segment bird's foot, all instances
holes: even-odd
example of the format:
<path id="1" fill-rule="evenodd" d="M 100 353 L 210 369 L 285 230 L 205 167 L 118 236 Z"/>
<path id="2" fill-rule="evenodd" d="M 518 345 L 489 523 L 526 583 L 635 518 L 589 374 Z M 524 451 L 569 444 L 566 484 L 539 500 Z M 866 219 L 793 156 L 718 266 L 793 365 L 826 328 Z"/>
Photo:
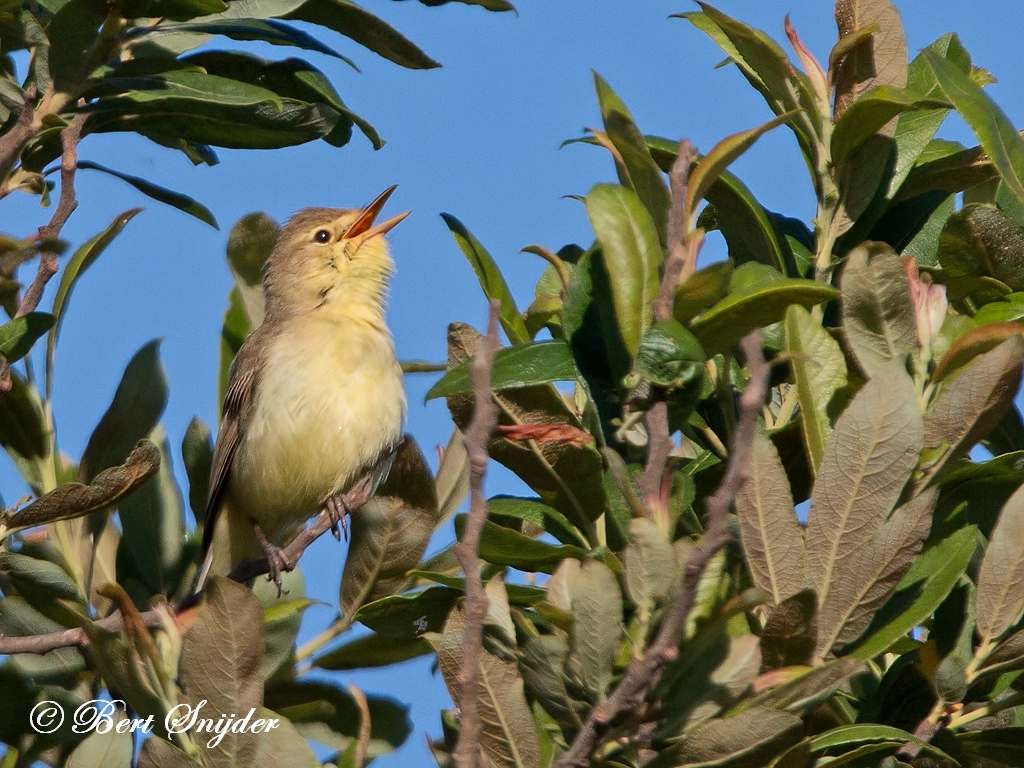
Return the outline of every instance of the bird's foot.
<path id="1" fill-rule="evenodd" d="M 351 512 L 348 504 L 345 495 L 339 494 L 328 499 L 325 506 L 331 521 L 331 530 L 336 540 L 341 540 L 341 533 L 339 527 L 345 533 L 346 542 L 348 538 L 347 517 Z"/>
<path id="2" fill-rule="evenodd" d="M 278 592 L 278 598 L 283 594 L 281 573 L 293 571 L 295 564 L 288 557 L 283 549 L 272 543 L 265 536 L 255 519 L 250 519 L 256 537 L 267 559 L 269 569 L 268 580 L 275 582 Z"/>

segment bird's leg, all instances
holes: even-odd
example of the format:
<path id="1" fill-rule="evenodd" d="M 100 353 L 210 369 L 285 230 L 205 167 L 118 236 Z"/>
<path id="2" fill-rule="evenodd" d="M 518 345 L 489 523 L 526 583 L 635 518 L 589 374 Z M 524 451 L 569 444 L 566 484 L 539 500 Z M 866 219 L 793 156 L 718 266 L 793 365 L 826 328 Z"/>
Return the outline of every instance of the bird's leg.
<path id="1" fill-rule="evenodd" d="M 277 587 L 279 598 L 282 594 L 282 572 L 289 572 L 293 570 L 295 565 L 286 555 L 283 549 L 270 542 L 263 533 L 261 527 L 254 518 L 250 518 L 254 533 L 267 559 L 269 568 L 268 579 L 273 581 Z"/>
<path id="2" fill-rule="evenodd" d="M 347 528 L 346 517 L 365 503 L 369 497 L 372 489 L 373 479 L 373 471 L 367 472 L 346 492 L 334 495 L 326 501 L 325 508 L 332 522 L 331 530 L 336 539 L 340 540 L 339 524 L 347 539 Z"/>
<path id="3" fill-rule="evenodd" d="M 348 532 L 346 516 L 352 512 L 349 507 L 343 494 L 329 497 L 325 506 L 331 521 L 331 530 L 336 540 L 341 540 L 341 533 L 338 526 L 344 532 L 346 541 L 348 537 Z"/>

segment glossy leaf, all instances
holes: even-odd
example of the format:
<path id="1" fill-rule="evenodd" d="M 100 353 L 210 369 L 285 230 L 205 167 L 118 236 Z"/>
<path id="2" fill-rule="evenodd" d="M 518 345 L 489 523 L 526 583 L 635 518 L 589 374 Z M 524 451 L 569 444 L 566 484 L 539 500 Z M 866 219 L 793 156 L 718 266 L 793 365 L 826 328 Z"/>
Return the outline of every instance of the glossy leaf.
<path id="1" fill-rule="evenodd" d="M 993 642 L 1017 622 L 1024 608 L 1024 489 L 1020 489 L 1010 497 L 1002 509 L 986 550 L 978 575 L 976 618 L 978 633 L 984 643 Z"/>
<path id="2" fill-rule="evenodd" d="M 407 580 L 407 572 L 417 567 L 439 520 L 436 493 L 430 471 L 415 440 L 407 435 L 395 458 L 387 479 L 368 502 L 352 514 L 352 534 L 341 583 L 339 600 L 343 615 L 350 616 L 362 605 L 400 591 Z"/>
<path id="3" fill-rule="evenodd" d="M 924 429 L 913 381 L 901 367 L 895 365 L 883 369 L 865 385 L 838 420 L 826 447 L 812 493 L 806 533 L 805 583 L 815 589 L 822 606 L 844 565 L 869 541 L 885 520 L 899 497 L 916 463 L 923 444 Z"/>
<path id="4" fill-rule="evenodd" d="M 951 461 L 964 455 L 1002 421 L 1008 412 L 1019 389 L 1024 361 L 1024 338 L 1014 335 L 991 350 L 979 356 L 955 378 L 946 382 L 925 418 L 925 448 L 935 451 L 946 449 L 925 471 L 921 481 L 922 486 L 931 481 Z"/>
<path id="5" fill-rule="evenodd" d="M 865 635 L 865 639 L 852 654 L 855 658 L 867 660 L 887 651 L 892 645 L 928 619 L 943 601 L 966 569 L 977 547 L 977 529 L 973 526 L 966 526 L 926 551 L 916 559 L 886 604 L 875 616 Z"/>
<path id="6" fill-rule="evenodd" d="M 564 341 L 543 341 L 527 343 L 499 350 L 496 354 L 491 376 L 491 390 L 498 391 L 529 387 L 559 381 L 574 381 L 577 376 L 575 365 L 569 348 Z M 469 371 L 470 360 L 448 371 L 427 393 L 425 400 L 472 393 L 472 383 Z"/>
<path id="7" fill-rule="evenodd" d="M 356 615 L 356 619 L 371 629 L 380 634 L 398 638 L 414 638 L 426 632 L 440 632 L 452 607 L 461 596 L 460 591 L 445 587 L 431 587 L 418 593 L 391 596 L 363 606 Z"/>
<path id="8" fill-rule="evenodd" d="M 618 185 L 598 184 L 588 194 L 586 202 L 588 215 L 601 246 L 604 263 L 608 273 L 615 312 L 621 337 L 630 356 L 636 353 L 642 334 L 651 325 L 653 318 L 652 302 L 657 297 L 660 283 L 659 271 L 664 255 L 652 217 L 634 193 Z"/>
<path id="9" fill-rule="evenodd" d="M 5 520 L 3 524 L 9 530 L 39 526 L 59 520 L 81 517 L 94 512 L 111 508 L 144 483 L 158 471 L 160 460 L 159 448 L 147 441 L 143 441 L 132 450 L 122 465 L 110 468 L 98 474 L 88 485 L 75 482 L 65 484 L 33 502 Z"/>
<path id="10" fill-rule="evenodd" d="M 931 516 L 939 493 L 934 488 L 900 507 L 879 527 L 872 538 L 862 546 L 836 570 L 834 581 L 818 614 L 819 637 L 817 651 L 819 657 L 828 654 L 837 643 L 844 644 L 856 639 L 870 623 L 872 618 L 905 574 L 919 553 L 931 526 Z"/>
<path id="11" fill-rule="evenodd" d="M 482 531 L 479 552 L 482 559 L 491 564 L 511 567 L 526 571 L 551 573 L 567 557 L 582 559 L 587 556 L 587 551 L 579 547 L 568 545 L 554 545 L 534 539 L 517 531 L 497 525 L 487 520 Z M 456 524 L 456 532 L 460 539 L 465 523 L 465 515 L 457 515 L 455 520 Z"/>
<path id="12" fill-rule="evenodd" d="M 493 258 L 480 243 L 459 220 L 449 214 L 440 214 L 477 275 L 485 295 L 490 299 L 497 299 L 500 304 L 499 321 L 512 344 L 523 344 L 531 341 L 531 337 L 527 329 L 513 297 L 501 272 Z"/>
<path id="13" fill-rule="evenodd" d="M 159 186 L 139 177 L 125 174 L 90 161 L 81 160 L 78 164 L 78 168 L 100 171 L 125 181 L 140 192 L 153 199 L 182 211 L 210 225 L 215 229 L 220 229 L 210 209 L 188 196 Z"/>
<path id="14" fill-rule="evenodd" d="M 146 439 L 155 427 L 166 405 L 168 394 L 168 385 L 165 371 L 159 356 L 159 340 L 154 340 L 143 346 L 128 363 L 111 403 L 90 437 L 79 466 L 79 477 L 86 482 L 91 481 L 99 472 L 122 463 L 139 440 Z"/>
<path id="15" fill-rule="evenodd" d="M 869 243 L 850 251 L 843 273 L 841 288 L 841 303 L 844 328 L 849 342 L 863 371 L 870 377 L 880 373 L 892 361 L 903 362 L 917 343 L 917 332 L 913 305 L 911 301 L 909 282 L 901 259 L 887 244 Z"/>
<path id="16" fill-rule="evenodd" d="M 774 445 L 764 434 L 757 434 L 754 440 L 750 475 L 736 495 L 736 512 L 739 522 L 741 540 L 754 584 L 769 593 L 773 602 L 778 604 L 802 589 L 804 581 L 804 544 L 802 531 L 796 517 L 788 480 Z"/>
<path id="17" fill-rule="evenodd" d="M 861 144 L 884 127 L 894 118 L 904 113 L 922 110 L 945 109 L 949 106 L 937 100 L 922 100 L 914 93 L 904 89 L 883 85 L 874 88 L 850 104 L 836 123 L 831 142 L 832 161 L 837 165 L 844 163 Z"/>
<path id="18" fill-rule="evenodd" d="M 1018 135 L 1012 123 L 986 92 L 965 74 L 946 60 L 932 52 L 926 50 L 924 54 L 935 74 L 936 78 L 946 97 L 970 126 L 998 171 L 1003 181 L 1018 200 L 1024 202 L 1024 139 Z"/>
<path id="19" fill-rule="evenodd" d="M 847 384 L 847 369 L 844 355 L 838 344 L 811 315 L 807 310 L 797 304 L 787 308 L 785 320 L 786 350 L 793 356 L 790 363 L 800 409 L 801 428 L 811 468 L 814 473 L 820 464 L 829 438 L 832 432 L 832 419 L 828 410 L 834 395 Z"/>
<path id="20" fill-rule="evenodd" d="M 425 639 L 413 637 L 399 637 L 371 634 L 348 642 L 314 658 L 313 663 L 318 668 L 336 671 L 387 666 L 421 656 L 433 653 L 433 649 Z"/>
<path id="21" fill-rule="evenodd" d="M 351 64 L 347 59 L 311 35 L 289 25 L 273 19 L 240 18 L 230 19 L 218 19 L 181 22 L 176 24 L 164 24 L 156 26 L 149 34 L 158 41 L 161 33 L 183 34 L 188 33 L 207 35 L 222 35 L 231 39 L 243 41 L 258 41 L 281 46 L 292 46 L 339 58 Z"/>
<path id="22" fill-rule="evenodd" d="M 658 385 L 671 388 L 680 386 L 702 375 L 705 356 L 698 341 L 683 325 L 672 317 L 655 324 L 644 332 L 641 338 L 634 362 L 634 371 L 644 379 Z"/>
<path id="23" fill-rule="evenodd" d="M 0 326 L 0 358 L 8 362 L 15 362 L 28 354 L 37 340 L 53 328 L 55 324 L 55 317 L 47 313 L 37 312 L 31 312 L 23 316 L 15 318 Z"/>
<path id="24" fill-rule="evenodd" d="M 515 663 L 502 660 L 486 652 L 482 652 L 478 671 L 478 705 L 481 722 L 480 745 L 495 768 L 536 768 L 539 764 L 539 744 L 535 725 L 523 691 L 523 682 Z M 453 610 L 445 626 L 437 650 L 438 665 L 454 702 L 458 705 L 462 691 L 459 681 L 463 662 L 462 642 L 465 623 L 465 610 L 461 606 Z"/>

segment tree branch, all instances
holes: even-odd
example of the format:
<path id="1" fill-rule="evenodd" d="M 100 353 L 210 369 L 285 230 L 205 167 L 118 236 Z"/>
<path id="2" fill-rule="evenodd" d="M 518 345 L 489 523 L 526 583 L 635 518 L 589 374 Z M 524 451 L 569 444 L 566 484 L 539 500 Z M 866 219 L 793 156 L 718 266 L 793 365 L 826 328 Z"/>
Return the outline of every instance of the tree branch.
<path id="1" fill-rule="evenodd" d="M 491 435 L 497 422 L 498 411 L 490 387 L 491 371 L 499 343 L 497 332 L 498 302 L 491 300 L 487 334 L 470 367 L 474 396 L 474 416 L 463 438 L 470 464 L 470 510 L 461 541 L 455 545 L 455 554 L 465 574 L 466 616 L 463 637 L 463 657 L 459 675 L 460 736 L 453 756 L 457 768 L 476 768 L 481 765 L 479 740 L 481 724 L 478 708 L 479 667 L 482 650 L 482 628 L 489 604 L 481 579 L 478 552 L 482 530 L 488 515 L 488 507 L 483 485 L 488 459 L 488 449 Z"/>
<path id="2" fill-rule="evenodd" d="M 32 85 L 24 92 L 24 100 L 15 125 L 4 135 L 0 139 L 0 180 L 5 187 L 9 176 L 17 162 L 26 143 L 36 132 L 34 103 L 36 94 L 36 86 Z"/>
<path id="3" fill-rule="evenodd" d="M 683 582 L 660 628 L 657 636 L 642 658 L 631 661 L 627 671 L 608 699 L 593 710 L 568 750 L 556 764 L 558 768 L 584 767 L 589 765 L 591 756 L 605 733 L 621 715 L 639 710 L 665 667 L 678 656 L 678 646 L 696 598 L 698 584 L 710 560 L 730 539 L 728 528 L 728 513 L 737 493 L 750 475 L 752 464 L 752 451 L 757 417 L 760 412 L 767 389 L 770 369 L 761 352 L 761 331 L 755 330 L 740 342 L 750 373 L 750 379 L 740 399 L 740 413 L 725 474 L 717 490 L 705 501 L 708 525 L 702 538 L 687 562 Z"/>
<path id="4" fill-rule="evenodd" d="M 690 168 L 697 155 L 696 149 L 687 139 L 680 140 L 678 155 L 670 172 L 671 201 L 667 225 L 668 253 L 664 268 L 658 296 L 652 304 L 654 319 L 657 323 L 672 317 L 676 292 L 680 286 L 693 272 L 702 241 L 701 237 L 687 237 L 687 225 L 684 204 Z M 648 453 L 644 470 L 637 481 L 641 496 L 646 506 L 650 507 L 652 499 L 661 501 L 663 477 L 667 460 L 675 445 L 670 438 L 666 393 L 663 387 L 652 386 L 649 407 L 645 417 L 648 435 Z"/>

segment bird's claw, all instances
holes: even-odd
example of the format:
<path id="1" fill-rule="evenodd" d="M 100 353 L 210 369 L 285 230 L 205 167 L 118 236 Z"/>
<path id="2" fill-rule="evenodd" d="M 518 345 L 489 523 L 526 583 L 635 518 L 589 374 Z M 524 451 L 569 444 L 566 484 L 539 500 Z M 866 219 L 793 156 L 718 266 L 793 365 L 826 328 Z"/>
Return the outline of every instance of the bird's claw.
<path id="1" fill-rule="evenodd" d="M 331 521 L 331 530 L 336 540 L 340 541 L 341 537 L 339 526 L 344 533 L 346 541 L 348 537 L 347 519 L 347 515 L 350 514 L 350 510 L 343 496 L 339 495 L 330 497 L 326 503 L 326 509 Z"/>
<path id="2" fill-rule="evenodd" d="M 294 570 L 295 564 L 285 553 L 284 549 L 270 542 L 263 533 L 257 522 L 252 520 L 253 530 L 268 562 L 268 581 L 272 581 L 276 585 L 279 599 L 284 592 L 282 584 L 282 573 Z"/>

